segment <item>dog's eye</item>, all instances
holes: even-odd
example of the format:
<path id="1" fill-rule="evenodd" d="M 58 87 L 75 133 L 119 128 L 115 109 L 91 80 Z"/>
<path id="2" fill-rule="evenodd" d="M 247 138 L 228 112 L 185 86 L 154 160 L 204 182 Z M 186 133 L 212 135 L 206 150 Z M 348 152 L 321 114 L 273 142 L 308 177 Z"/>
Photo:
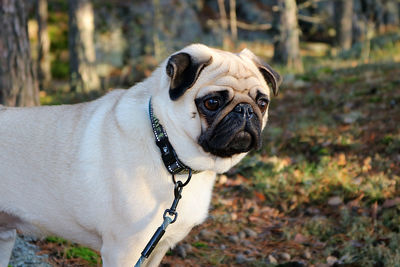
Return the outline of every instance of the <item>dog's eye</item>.
<path id="1" fill-rule="evenodd" d="M 204 101 L 204 105 L 208 110 L 213 111 L 217 110 L 220 106 L 220 100 L 218 98 L 214 97 L 210 98 L 209 98 Z"/>
<path id="2" fill-rule="evenodd" d="M 257 100 L 257 104 L 263 114 L 265 112 L 268 106 L 269 101 L 266 99 L 261 98 Z"/>

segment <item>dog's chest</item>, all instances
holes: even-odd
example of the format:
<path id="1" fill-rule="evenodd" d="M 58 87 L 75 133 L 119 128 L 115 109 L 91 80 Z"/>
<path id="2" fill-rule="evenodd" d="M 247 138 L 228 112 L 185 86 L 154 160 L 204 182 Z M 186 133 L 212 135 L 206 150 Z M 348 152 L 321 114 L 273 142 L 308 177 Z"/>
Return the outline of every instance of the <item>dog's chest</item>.
<path id="1" fill-rule="evenodd" d="M 185 236 L 190 231 L 192 227 L 201 223 L 207 218 L 212 194 L 212 190 L 215 178 L 215 174 L 210 172 L 206 172 L 194 176 L 188 185 L 182 190 L 182 198 L 179 203 L 177 210 L 178 214 L 177 221 L 167 230 L 167 235 L 171 237 L 176 236 L 177 241 Z"/>

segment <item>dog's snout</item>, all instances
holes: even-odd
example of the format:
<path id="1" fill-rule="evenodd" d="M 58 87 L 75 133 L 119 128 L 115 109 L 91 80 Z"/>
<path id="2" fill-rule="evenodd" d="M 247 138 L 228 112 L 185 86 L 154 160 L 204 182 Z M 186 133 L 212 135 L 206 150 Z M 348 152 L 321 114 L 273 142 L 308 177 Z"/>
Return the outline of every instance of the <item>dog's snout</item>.
<path id="1" fill-rule="evenodd" d="M 251 118 L 252 117 L 254 113 L 253 109 L 251 105 L 247 103 L 240 103 L 234 108 L 234 112 L 242 114 L 249 118 Z"/>

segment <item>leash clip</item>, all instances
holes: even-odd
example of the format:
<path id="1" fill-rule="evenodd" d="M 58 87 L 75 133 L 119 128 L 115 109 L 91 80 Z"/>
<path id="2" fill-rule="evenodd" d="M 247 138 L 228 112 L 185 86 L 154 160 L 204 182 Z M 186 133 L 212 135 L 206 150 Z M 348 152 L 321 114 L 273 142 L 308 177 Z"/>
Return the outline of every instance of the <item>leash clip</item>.
<path id="1" fill-rule="evenodd" d="M 174 199 L 172 204 L 170 208 L 165 210 L 163 216 L 163 222 L 161 226 L 157 228 L 156 232 L 154 233 L 152 237 L 147 244 L 144 250 L 142 251 L 141 256 L 135 265 L 135 267 L 140 267 L 143 262 L 145 258 L 148 258 L 164 234 L 168 225 L 173 223 L 177 220 L 178 214 L 176 210 L 177 206 L 179 202 L 182 197 L 182 192 L 183 188 L 190 182 L 192 175 L 192 170 L 188 167 L 188 176 L 185 182 L 179 181 L 181 180 L 176 181 L 174 174 L 172 174 L 172 178 L 174 185 Z"/>

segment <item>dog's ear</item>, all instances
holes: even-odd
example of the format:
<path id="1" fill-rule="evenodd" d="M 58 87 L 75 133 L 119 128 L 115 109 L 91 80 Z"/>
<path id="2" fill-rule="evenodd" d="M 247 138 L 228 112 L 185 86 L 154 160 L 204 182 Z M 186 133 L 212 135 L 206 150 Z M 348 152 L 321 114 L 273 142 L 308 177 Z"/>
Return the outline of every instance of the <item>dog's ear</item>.
<path id="1" fill-rule="evenodd" d="M 256 64 L 261 73 L 269 86 L 271 87 L 275 96 L 278 94 L 278 90 L 280 85 L 282 82 L 282 78 L 275 70 L 274 71 L 270 65 L 260 60 L 258 60 L 258 62 Z"/>
<path id="2" fill-rule="evenodd" d="M 201 72 L 205 67 L 211 63 L 212 58 L 205 62 L 197 62 L 192 56 L 187 53 L 182 52 L 171 56 L 167 64 L 166 71 L 167 75 L 171 78 L 170 87 L 169 93 L 171 100 L 176 100 L 185 93 L 188 89 L 192 87 Z"/>
<path id="3" fill-rule="evenodd" d="M 263 76 L 268 85 L 272 88 L 274 95 L 277 95 L 279 87 L 282 82 L 282 77 L 274 70 L 273 70 L 271 66 L 263 61 L 258 57 L 252 53 L 249 49 L 243 49 L 239 54 L 243 54 L 251 59 L 255 64 L 256 65 Z"/>

